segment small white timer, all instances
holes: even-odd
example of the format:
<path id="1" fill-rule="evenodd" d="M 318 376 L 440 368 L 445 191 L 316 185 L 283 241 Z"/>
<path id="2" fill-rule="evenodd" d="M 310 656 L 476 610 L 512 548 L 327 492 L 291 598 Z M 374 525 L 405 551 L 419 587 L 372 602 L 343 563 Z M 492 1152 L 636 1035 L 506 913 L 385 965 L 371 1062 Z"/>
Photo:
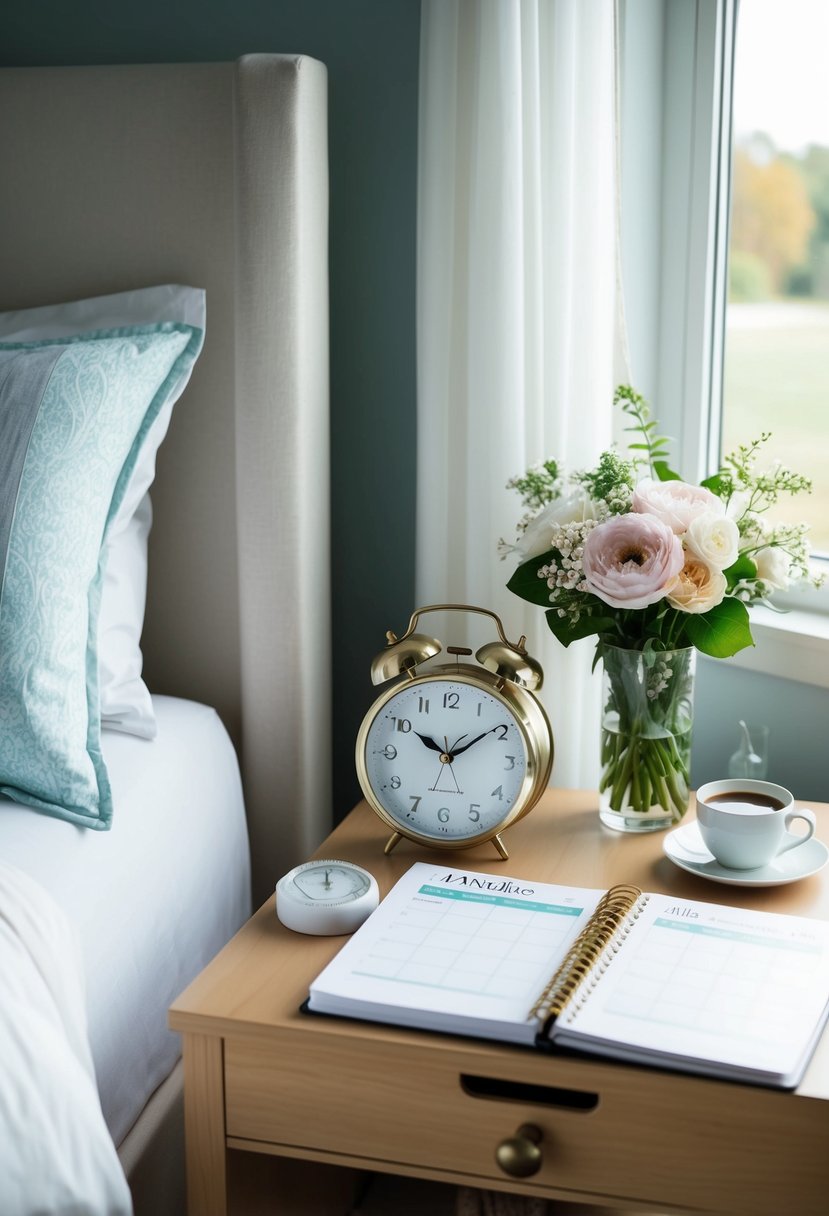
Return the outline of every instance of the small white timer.
<path id="1" fill-rule="evenodd" d="M 350 862 L 338 860 L 315 860 L 296 867 L 281 878 L 276 885 L 276 913 L 283 925 L 294 931 L 315 935 L 340 935 L 354 932 L 379 904 L 379 890 L 376 880 L 369 872 Z"/>

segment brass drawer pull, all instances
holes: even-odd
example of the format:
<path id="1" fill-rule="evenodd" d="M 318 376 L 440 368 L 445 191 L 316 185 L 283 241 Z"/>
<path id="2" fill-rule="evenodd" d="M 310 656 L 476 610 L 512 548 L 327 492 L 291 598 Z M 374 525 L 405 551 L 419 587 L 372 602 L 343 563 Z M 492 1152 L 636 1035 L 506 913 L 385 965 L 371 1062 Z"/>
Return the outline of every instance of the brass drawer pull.
<path id="1" fill-rule="evenodd" d="M 538 1172 L 542 1163 L 542 1154 L 540 1146 L 543 1138 L 543 1132 L 535 1124 L 523 1124 L 518 1129 L 515 1135 L 503 1141 L 496 1150 L 496 1161 L 504 1172 L 513 1177 L 520 1178 L 530 1177 Z"/>

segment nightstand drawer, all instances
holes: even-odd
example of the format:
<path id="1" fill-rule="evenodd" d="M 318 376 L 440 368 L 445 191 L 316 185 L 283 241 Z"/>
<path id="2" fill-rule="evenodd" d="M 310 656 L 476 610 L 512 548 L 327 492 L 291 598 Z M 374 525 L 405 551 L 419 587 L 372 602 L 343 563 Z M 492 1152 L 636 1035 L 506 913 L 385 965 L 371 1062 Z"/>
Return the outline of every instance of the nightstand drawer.
<path id="1" fill-rule="evenodd" d="M 808 1195 L 812 1176 L 816 1207 L 799 1210 L 820 1212 L 825 1181 L 816 1139 L 819 1120 L 809 1129 L 810 1102 L 797 1103 L 804 1126 L 788 1129 L 784 1144 L 777 1130 L 792 1107 L 781 1093 L 757 1090 L 755 1103 L 746 1103 L 745 1087 L 642 1070 L 540 1056 L 518 1050 L 435 1050 L 435 1036 L 425 1036 L 421 1050 L 408 1041 L 399 1050 L 388 1040 L 317 1035 L 313 1051 L 250 1041 L 225 1042 L 226 1127 L 229 1137 L 329 1153 L 334 1157 L 430 1170 L 431 1175 L 469 1176 L 501 1183 L 511 1180 L 496 1159 L 497 1148 L 524 1124 L 534 1124 L 542 1133 L 540 1169 L 525 1181 L 524 1189 L 657 1203 L 667 1193 L 682 1194 L 685 1207 L 753 1214 L 785 1210 L 793 1169 L 799 1174 L 799 1196 Z M 741 1176 L 734 1171 L 733 1136 L 756 1144 Z M 678 1085 L 685 1091 L 685 1101 L 677 1105 Z"/>

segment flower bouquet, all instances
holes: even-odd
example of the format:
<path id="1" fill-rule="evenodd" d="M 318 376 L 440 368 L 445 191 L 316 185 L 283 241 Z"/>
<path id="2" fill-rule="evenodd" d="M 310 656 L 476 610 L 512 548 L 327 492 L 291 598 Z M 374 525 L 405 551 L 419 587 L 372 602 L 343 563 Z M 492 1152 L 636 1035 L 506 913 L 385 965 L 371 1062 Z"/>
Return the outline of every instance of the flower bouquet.
<path id="1" fill-rule="evenodd" d="M 811 491 L 811 481 L 777 463 L 758 472 L 758 456 L 771 435 L 765 434 L 726 457 L 720 470 L 697 485 L 683 481 L 668 463 L 668 441 L 659 435 L 645 400 L 628 386 L 619 386 L 613 400 L 628 416 L 633 439 L 625 456 L 614 447 L 602 453 L 595 469 L 567 474 L 551 459 L 508 484 L 520 494 L 525 509 L 514 544 L 500 543 L 501 555 L 516 554 L 520 562 L 507 586 L 521 598 L 545 607 L 548 627 L 563 645 L 596 635 L 596 661 L 603 664 L 606 690 L 602 723 L 602 819 L 632 830 L 668 826 L 683 816 L 688 804 L 694 661 L 697 651 L 721 659 L 753 644 L 747 607 L 796 582 L 820 585 L 823 576 L 810 574 L 806 524 L 771 523 L 766 514 L 781 495 Z"/>

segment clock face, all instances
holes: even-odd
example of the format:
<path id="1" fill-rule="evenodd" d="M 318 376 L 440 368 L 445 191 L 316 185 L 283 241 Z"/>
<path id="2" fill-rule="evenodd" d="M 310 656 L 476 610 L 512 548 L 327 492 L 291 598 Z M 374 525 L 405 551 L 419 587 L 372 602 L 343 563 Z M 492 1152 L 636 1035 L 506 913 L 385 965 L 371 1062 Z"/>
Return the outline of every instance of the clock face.
<path id="1" fill-rule="evenodd" d="M 348 861 L 323 859 L 304 863 L 280 878 L 276 885 L 276 915 L 285 927 L 294 931 L 319 936 L 352 933 L 379 904 L 379 889 L 375 878 L 367 871 Z"/>
<path id="2" fill-rule="evenodd" d="M 292 882 L 304 898 L 313 901 L 327 903 L 357 899 L 369 891 L 370 877 L 367 873 L 353 867 L 334 862 L 322 861 L 307 864 L 295 871 Z"/>
<path id="3" fill-rule="evenodd" d="M 459 843 L 491 835 L 511 817 L 527 778 L 527 750 L 524 735 L 510 706 L 492 691 L 463 679 L 444 677 L 414 681 L 404 685 L 381 705 L 367 731 L 363 753 L 366 775 L 374 796 L 388 816 L 404 832 L 439 841 Z"/>

